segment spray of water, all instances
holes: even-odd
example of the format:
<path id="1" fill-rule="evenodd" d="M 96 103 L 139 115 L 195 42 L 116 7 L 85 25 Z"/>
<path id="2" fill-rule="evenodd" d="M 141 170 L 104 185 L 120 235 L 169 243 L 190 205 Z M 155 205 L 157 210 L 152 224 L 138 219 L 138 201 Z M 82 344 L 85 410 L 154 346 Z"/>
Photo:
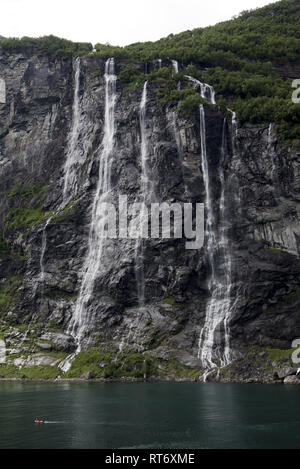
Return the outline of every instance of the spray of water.
<path id="1" fill-rule="evenodd" d="M 211 298 L 207 301 L 205 322 L 200 334 L 198 349 L 198 356 L 201 360 L 203 366 L 206 370 L 204 377 L 204 382 L 210 370 L 227 365 L 230 361 L 230 339 L 229 322 L 231 311 L 232 272 L 230 249 L 227 234 L 225 196 L 225 182 L 223 165 L 226 154 L 226 120 L 224 120 L 222 136 L 221 155 L 219 166 L 219 178 L 221 186 L 221 193 L 218 206 L 219 220 L 216 220 L 216 210 L 214 207 L 206 145 L 206 134 L 205 113 L 204 106 L 200 105 L 200 112 L 201 157 L 203 177 L 205 185 L 207 217 L 206 226 L 207 250 L 208 261 L 211 272 L 208 286 Z"/>
<path id="2" fill-rule="evenodd" d="M 77 302 L 76 301 L 75 311 L 69 324 L 68 331 L 75 339 L 77 344 L 77 352 L 81 351 L 82 340 L 90 318 L 88 311 L 88 304 L 91 298 L 93 292 L 94 282 L 98 274 L 102 258 L 105 240 L 104 232 L 106 223 L 106 214 L 103 203 L 108 202 L 111 189 L 111 167 L 113 155 L 115 130 L 116 80 L 114 58 L 109 58 L 106 63 L 105 74 L 105 109 L 104 134 L 99 153 L 99 176 L 92 207 L 92 213 L 88 243 L 88 249 L 83 268 L 83 277 Z"/>

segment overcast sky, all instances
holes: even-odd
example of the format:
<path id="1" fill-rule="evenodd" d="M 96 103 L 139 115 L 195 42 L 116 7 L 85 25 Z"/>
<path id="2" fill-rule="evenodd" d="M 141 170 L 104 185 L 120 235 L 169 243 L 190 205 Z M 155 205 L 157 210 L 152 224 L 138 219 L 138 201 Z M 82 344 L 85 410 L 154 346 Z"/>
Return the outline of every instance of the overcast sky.
<path id="1" fill-rule="evenodd" d="M 0 14 L 1 20 L 0 35 L 7 37 L 16 37 L 29 36 L 36 37 L 51 34 L 76 41 L 96 42 L 124 45 L 141 41 L 156 40 L 171 33 L 177 33 L 190 29 L 212 25 L 218 22 L 226 20 L 244 10 L 263 6 L 273 2 L 269 0 L 148 0 L 6 0 L 0 0 Z"/>

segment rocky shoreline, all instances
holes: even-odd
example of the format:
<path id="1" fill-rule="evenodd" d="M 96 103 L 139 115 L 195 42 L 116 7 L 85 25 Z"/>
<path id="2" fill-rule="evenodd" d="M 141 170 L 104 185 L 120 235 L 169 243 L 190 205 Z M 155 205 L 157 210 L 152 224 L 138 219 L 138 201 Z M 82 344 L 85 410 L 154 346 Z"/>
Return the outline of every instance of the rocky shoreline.
<path id="1" fill-rule="evenodd" d="M 124 382 L 128 383 L 147 382 L 165 382 L 188 383 L 186 382 L 195 383 L 207 384 L 200 380 L 190 378 L 162 377 L 155 377 L 147 379 L 135 378 L 129 378 L 125 377 L 123 378 L 108 379 L 102 378 L 93 379 L 77 378 L 47 379 L 10 378 L 0 378 L 0 382 L 11 382 L 34 383 L 53 383 L 57 384 L 68 383 L 103 383 Z M 221 384 L 265 384 L 272 385 L 270 384 L 287 385 L 300 385 L 300 377 L 289 376 L 284 379 L 275 381 L 252 379 L 250 378 L 246 380 L 228 380 L 224 379 L 216 380 L 207 380 L 210 382 Z"/>
<path id="2" fill-rule="evenodd" d="M 49 330 L 35 335 L 13 327 L 10 332 L 3 334 L 2 347 L 2 356 L 0 364 L 0 380 L 61 382 L 74 381 L 106 382 L 121 381 L 137 382 L 148 381 L 198 382 L 207 381 L 227 383 L 300 384 L 299 368 L 295 361 L 295 355 L 298 349 L 284 349 L 256 346 L 241 349 L 230 365 L 209 371 L 203 370 L 200 360 L 187 351 L 179 349 L 162 346 L 139 352 L 130 350 L 122 351 L 103 346 L 74 353 L 73 342 L 69 336 L 60 331 Z M 65 367 L 66 362 L 70 362 L 70 369 L 66 372 Z"/>

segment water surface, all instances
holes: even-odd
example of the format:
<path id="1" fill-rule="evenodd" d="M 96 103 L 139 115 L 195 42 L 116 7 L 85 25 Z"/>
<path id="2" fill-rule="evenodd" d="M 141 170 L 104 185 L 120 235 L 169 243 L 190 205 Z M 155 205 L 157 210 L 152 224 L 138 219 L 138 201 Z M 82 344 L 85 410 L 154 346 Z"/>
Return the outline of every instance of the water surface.
<path id="1" fill-rule="evenodd" d="M 118 449 L 122 448 L 183 449 L 220 448 L 300 448 L 300 387 L 279 385 L 178 383 L 42 383 L 0 382 L 0 448 L 95 448 Z M 49 423 L 38 425 L 33 423 L 34 417 L 44 417 Z"/>

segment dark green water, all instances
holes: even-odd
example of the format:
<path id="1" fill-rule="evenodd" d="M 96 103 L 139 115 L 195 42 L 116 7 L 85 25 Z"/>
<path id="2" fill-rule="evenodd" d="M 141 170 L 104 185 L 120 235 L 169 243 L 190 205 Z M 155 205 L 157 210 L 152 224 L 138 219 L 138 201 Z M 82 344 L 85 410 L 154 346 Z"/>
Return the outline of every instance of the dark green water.
<path id="1" fill-rule="evenodd" d="M 108 449 L 133 448 L 169 449 L 234 448 L 300 448 L 300 387 L 277 385 L 257 385 L 181 383 L 16 383 L 1 382 L 0 387 L 0 448 L 104 448 Z M 42 425 L 33 424 L 33 420 L 36 416 L 45 418 L 50 422 Z"/>

